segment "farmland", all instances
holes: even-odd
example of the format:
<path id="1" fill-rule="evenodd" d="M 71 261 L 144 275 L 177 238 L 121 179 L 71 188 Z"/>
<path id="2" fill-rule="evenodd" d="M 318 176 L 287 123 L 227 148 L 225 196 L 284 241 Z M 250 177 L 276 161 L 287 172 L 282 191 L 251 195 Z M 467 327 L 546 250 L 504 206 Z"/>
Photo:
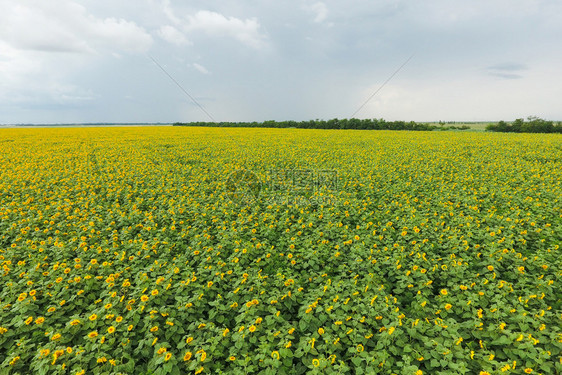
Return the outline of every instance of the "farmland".
<path id="1" fill-rule="evenodd" d="M 0 374 L 181 373 L 252 373 L 517 374 L 562 374 L 562 135 L 276 129 L 232 129 L 185 127 L 127 128 L 4 129 L 0 134 Z"/>

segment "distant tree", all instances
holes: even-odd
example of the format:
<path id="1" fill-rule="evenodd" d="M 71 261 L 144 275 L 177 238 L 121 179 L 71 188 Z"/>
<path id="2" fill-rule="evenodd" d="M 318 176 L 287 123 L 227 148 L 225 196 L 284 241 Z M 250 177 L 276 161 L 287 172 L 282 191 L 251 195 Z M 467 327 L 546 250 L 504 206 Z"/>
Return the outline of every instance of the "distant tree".
<path id="1" fill-rule="evenodd" d="M 501 132 L 509 132 L 510 130 L 510 125 L 504 121 L 500 121 L 496 124 L 491 124 L 487 125 L 486 130 L 490 131 Z"/>
<path id="2" fill-rule="evenodd" d="M 360 120 L 356 118 L 352 118 L 348 120 L 348 127 L 351 129 L 364 129 L 363 126 L 363 122 Z"/>
<path id="3" fill-rule="evenodd" d="M 498 124 L 491 124 L 486 127 L 486 130 L 490 131 L 503 132 L 528 133 L 562 133 L 562 127 L 559 123 L 555 125 L 553 121 L 548 121 L 535 116 L 529 116 L 526 121 L 521 118 L 515 120 L 511 125 L 501 120 Z"/>

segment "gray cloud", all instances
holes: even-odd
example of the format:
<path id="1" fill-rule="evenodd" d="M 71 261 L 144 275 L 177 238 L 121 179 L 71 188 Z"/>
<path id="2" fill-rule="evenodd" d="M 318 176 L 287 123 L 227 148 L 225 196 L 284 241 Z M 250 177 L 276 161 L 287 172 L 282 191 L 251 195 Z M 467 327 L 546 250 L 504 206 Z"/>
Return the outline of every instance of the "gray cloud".
<path id="1" fill-rule="evenodd" d="M 126 0 L 119 2 L 104 0 L 61 0 L 56 7 L 38 0 L 0 0 L 0 122 L 195 121 L 208 119 L 145 54 L 153 55 L 177 81 L 196 97 L 217 120 L 239 121 L 325 118 L 350 116 L 413 52 L 416 56 L 360 112 L 358 116 L 422 121 L 445 120 L 505 120 L 535 114 L 545 118 L 562 119 L 561 109 L 554 99 L 562 96 L 561 52 L 557 35 L 562 35 L 562 4 L 557 0 L 534 2 L 523 0 L 484 1 L 436 0 L 417 2 L 402 0 L 367 1 L 303 0 L 248 2 L 227 2 L 216 0 Z"/>
<path id="2" fill-rule="evenodd" d="M 504 79 L 519 79 L 524 78 L 522 72 L 528 69 L 527 65 L 520 63 L 511 62 L 502 63 L 493 65 L 487 68 L 489 74 L 496 77 Z"/>
<path id="3" fill-rule="evenodd" d="M 519 79 L 523 78 L 523 75 L 511 73 L 494 72 L 490 72 L 491 75 L 501 78 L 506 79 Z"/>

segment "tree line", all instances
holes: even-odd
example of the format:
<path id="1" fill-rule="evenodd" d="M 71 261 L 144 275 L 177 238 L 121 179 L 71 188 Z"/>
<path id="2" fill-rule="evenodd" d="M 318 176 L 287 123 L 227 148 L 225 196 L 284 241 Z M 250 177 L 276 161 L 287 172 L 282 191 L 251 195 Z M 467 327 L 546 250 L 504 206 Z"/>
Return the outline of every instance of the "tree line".
<path id="1" fill-rule="evenodd" d="M 562 133 L 562 122 L 554 123 L 553 121 L 549 121 L 533 116 L 529 116 L 526 121 L 521 118 L 517 119 L 511 123 L 508 123 L 504 121 L 500 121 L 496 124 L 491 124 L 486 127 L 486 130 L 496 132 L 528 133 Z"/>
<path id="2" fill-rule="evenodd" d="M 346 129 L 369 130 L 399 130 L 422 131 L 447 130 L 466 130 L 471 128 L 467 125 L 459 126 L 450 125 L 446 126 L 441 122 L 439 126 L 430 124 L 400 121 L 387 121 L 383 119 L 359 119 L 355 118 L 347 119 L 341 119 L 335 118 L 328 120 L 290 121 L 278 121 L 272 120 L 260 122 L 191 122 L 187 123 L 177 122 L 172 125 L 177 126 L 192 126 L 215 127 L 241 127 L 264 128 L 291 128 L 314 129 Z"/>

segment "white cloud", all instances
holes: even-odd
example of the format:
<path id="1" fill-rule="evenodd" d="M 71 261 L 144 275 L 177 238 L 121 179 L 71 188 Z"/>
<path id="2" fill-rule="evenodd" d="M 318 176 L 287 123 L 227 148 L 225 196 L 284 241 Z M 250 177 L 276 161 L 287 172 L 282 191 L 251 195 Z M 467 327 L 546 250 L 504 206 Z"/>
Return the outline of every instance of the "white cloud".
<path id="1" fill-rule="evenodd" d="M 44 111 L 48 113 L 65 108 L 75 108 L 92 102 L 100 97 L 90 85 L 76 82 L 86 80 L 96 69 L 97 65 L 105 59 L 113 59 L 127 54 L 146 52 L 152 44 L 152 38 L 145 30 L 134 22 L 116 17 L 101 17 L 90 13 L 84 6 L 69 0 L 57 1 L 56 6 L 35 0 L 24 0 L 18 1 L 0 0 L 0 91 L 0 104 L 7 113 L 31 113 Z"/>
<path id="2" fill-rule="evenodd" d="M 316 23 L 320 23 L 324 21 L 327 17 L 328 13 L 328 9 L 325 3 L 321 2 L 315 2 L 317 3 L 310 4 L 306 4 L 304 7 L 305 10 L 314 14 L 314 19 L 312 20 Z"/>
<path id="3" fill-rule="evenodd" d="M 22 79 L 25 75 L 42 73 L 41 65 L 37 59 L 30 59 L 25 57 L 26 53 L 16 49 L 9 44 L 1 40 L 0 41 L 0 87 L 5 86 L 14 86 L 20 84 Z"/>
<path id="4" fill-rule="evenodd" d="M 215 37 L 231 37 L 248 46 L 258 49 L 266 46 L 266 36 L 261 33 L 259 22 L 255 18 L 241 19 L 234 17 L 227 17 L 219 13 L 205 10 L 201 10 L 192 15 L 187 15 L 187 24 L 183 25 L 183 30 L 189 33 L 195 33 L 200 32 Z"/>
<path id="5" fill-rule="evenodd" d="M 170 43 L 180 46 L 192 44 L 183 33 L 173 26 L 167 25 L 160 27 L 157 33 L 161 38 Z"/>
<path id="6" fill-rule="evenodd" d="M 210 74 L 209 70 L 207 69 L 203 66 L 199 64 L 195 63 L 192 63 L 193 67 L 198 71 L 204 74 Z"/>
<path id="7" fill-rule="evenodd" d="M 181 23 L 181 19 L 175 15 L 174 11 L 171 7 L 170 2 L 169 0 L 163 0 L 162 3 L 162 9 L 164 13 L 169 20 L 175 24 L 177 24 Z"/>
<path id="8" fill-rule="evenodd" d="M 257 49 L 264 48 L 267 44 L 267 36 L 262 32 L 260 24 L 256 18 L 249 18 L 243 19 L 231 16 L 226 16 L 221 13 L 207 10 L 190 11 L 185 9 L 178 11 L 172 7 L 170 0 L 162 0 L 160 4 L 163 13 L 171 25 L 164 26 L 160 27 L 158 33 L 161 37 L 169 42 L 176 44 L 184 44 L 194 36 L 198 34 L 202 34 L 216 38 L 233 38 L 250 47 Z"/>
<path id="9" fill-rule="evenodd" d="M 0 1 L 0 6 L 3 10 L 0 16 L 0 38 L 16 49 L 40 51 L 61 52 L 84 52 L 89 50 L 87 43 L 70 30 L 68 22 L 63 22 L 60 15 L 64 13 L 65 17 L 76 13 L 76 8 L 69 3 L 67 9 L 57 15 L 48 9 L 42 9 L 42 6 L 34 7 L 32 3 L 23 1 L 16 4 L 5 1 Z"/>
<path id="10" fill-rule="evenodd" d="M 92 15 L 87 17 L 91 22 L 85 24 L 86 38 L 91 38 L 94 47 L 105 48 L 113 50 L 121 50 L 127 52 L 131 52 L 135 53 L 148 51 L 153 41 L 152 37 L 141 27 L 137 26 L 134 22 L 127 21 L 123 19 L 107 18 L 102 20 L 94 18 Z"/>
<path id="11" fill-rule="evenodd" d="M 0 39 L 17 49 L 25 50 L 51 52 L 69 52 L 90 53 L 104 51 L 146 52 L 152 44 L 152 38 L 145 30 L 134 23 L 120 18 L 98 18 L 88 13 L 85 7 L 71 0 L 58 1 L 56 5 L 37 0 L 23 0 L 16 3 L 9 0 L 0 0 L 0 7 L 3 11 L 0 15 Z"/>

